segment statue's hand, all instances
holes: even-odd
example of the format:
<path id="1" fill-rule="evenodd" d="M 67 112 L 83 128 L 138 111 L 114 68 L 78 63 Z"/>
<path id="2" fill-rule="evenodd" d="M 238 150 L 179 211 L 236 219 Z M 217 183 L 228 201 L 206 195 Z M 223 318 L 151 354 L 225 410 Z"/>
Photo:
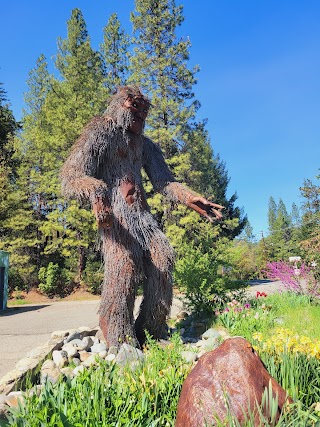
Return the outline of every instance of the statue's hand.
<path id="1" fill-rule="evenodd" d="M 211 222 L 213 222 L 213 220 L 220 220 L 223 216 L 221 212 L 221 211 L 225 207 L 218 204 L 213 203 L 209 201 L 203 197 L 199 196 L 194 196 L 188 201 L 188 206 L 200 214 L 205 217 Z"/>
<path id="2" fill-rule="evenodd" d="M 98 195 L 92 205 L 93 211 L 95 215 L 97 224 L 99 229 L 106 229 L 111 227 L 112 225 L 112 216 L 111 211 L 106 199 Z"/>

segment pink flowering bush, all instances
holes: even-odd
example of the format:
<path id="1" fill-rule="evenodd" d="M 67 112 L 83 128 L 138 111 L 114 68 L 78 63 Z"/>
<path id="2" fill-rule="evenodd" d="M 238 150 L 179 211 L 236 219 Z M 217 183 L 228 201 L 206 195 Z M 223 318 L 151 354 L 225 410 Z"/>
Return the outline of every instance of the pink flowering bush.
<path id="1" fill-rule="evenodd" d="M 293 265 L 290 264 L 283 261 L 279 261 L 277 262 L 271 262 L 267 263 L 267 269 L 264 271 L 270 280 L 280 280 L 283 284 L 286 289 L 297 294 L 307 294 L 313 297 L 320 297 L 320 283 L 318 283 L 310 267 L 303 263 L 297 268 Z"/>

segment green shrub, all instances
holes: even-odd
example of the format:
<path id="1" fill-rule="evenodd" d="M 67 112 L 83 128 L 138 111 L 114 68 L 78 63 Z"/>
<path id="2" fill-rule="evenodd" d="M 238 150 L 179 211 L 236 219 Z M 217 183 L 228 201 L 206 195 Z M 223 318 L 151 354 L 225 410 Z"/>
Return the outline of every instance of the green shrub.
<path id="1" fill-rule="evenodd" d="M 57 264 L 50 262 L 47 267 L 41 267 L 38 273 L 39 280 L 40 280 L 39 286 L 40 291 L 51 297 L 55 295 L 59 295 L 62 296 L 68 294 L 74 285 L 71 278 L 71 273 L 67 270 L 61 267 Z"/>
<path id="2" fill-rule="evenodd" d="M 87 286 L 89 292 L 96 295 L 101 293 L 101 287 L 103 280 L 104 275 L 101 262 L 95 261 L 93 262 L 87 262 L 87 264 L 83 274 L 83 281 L 86 286 Z"/>
<path id="3" fill-rule="evenodd" d="M 213 315 L 215 311 L 223 301 L 228 300 L 227 293 L 235 287 L 244 286 L 243 282 L 235 282 L 224 276 L 220 272 L 223 263 L 217 251 L 211 248 L 205 250 L 200 244 L 198 247 L 190 246 L 185 246 L 184 251 L 184 256 L 178 259 L 175 266 L 174 275 L 174 282 L 184 294 L 186 300 L 186 304 L 195 312 L 201 314 L 209 314 Z"/>
<path id="4" fill-rule="evenodd" d="M 9 267 L 8 278 L 8 294 L 10 295 L 15 291 L 22 291 L 27 290 L 27 285 L 19 273 L 19 271 L 13 267 Z"/>

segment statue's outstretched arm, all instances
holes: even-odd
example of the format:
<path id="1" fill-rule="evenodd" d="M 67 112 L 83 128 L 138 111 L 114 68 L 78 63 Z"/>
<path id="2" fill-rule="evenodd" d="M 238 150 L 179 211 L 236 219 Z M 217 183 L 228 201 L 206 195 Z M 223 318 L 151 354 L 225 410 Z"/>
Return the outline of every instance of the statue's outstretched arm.
<path id="1" fill-rule="evenodd" d="M 221 211 L 224 207 L 218 204 L 213 203 L 188 188 L 184 185 L 176 181 L 164 159 L 162 152 L 159 147 L 147 138 L 145 138 L 144 149 L 144 168 L 155 190 L 165 194 L 170 200 L 184 204 L 208 219 L 211 223 L 215 219 L 221 219 L 222 217 Z"/>

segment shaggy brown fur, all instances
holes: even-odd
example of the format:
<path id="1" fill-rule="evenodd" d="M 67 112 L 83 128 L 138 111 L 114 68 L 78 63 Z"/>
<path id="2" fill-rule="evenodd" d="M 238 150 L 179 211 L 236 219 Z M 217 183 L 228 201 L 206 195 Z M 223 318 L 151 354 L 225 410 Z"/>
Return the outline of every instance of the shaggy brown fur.
<path id="1" fill-rule="evenodd" d="M 103 116 L 93 118 L 84 130 L 74 146 L 62 170 L 61 177 L 63 190 L 66 196 L 90 200 L 100 229 L 105 266 L 105 271 L 100 308 L 100 325 L 108 345 L 118 345 L 122 342 L 127 342 L 137 345 L 145 340 L 144 329 L 148 330 L 156 339 L 166 336 L 166 319 L 169 313 L 172 301 L 172 272 L 174 261 L 174 256 L 172 248 L 149 211 L 142 183 L 141 169 L 144 168 L 155 190 L 167 195 L 171 200 L 186 204 L 208 217 L 212 214 L 217 218 L 222 216 L 212 206 L 221 209 L 220 205 L 214 205 L 194 193 L 176 181 L 165 163 L 161 150 L 149 139 L 142 135 L 144 121 L 150 104 L 137 87 L 124 87 L 113 97 L 108 108 Z M 143 282 L 144 297 L 138 318 L 134 324 L 133 310 L 138 282 Z M 141 133 L 129 130 L 135 128 L 136 120 L 142 122 Z M 136 114 L 135 106 L 140 109 Z"/>

